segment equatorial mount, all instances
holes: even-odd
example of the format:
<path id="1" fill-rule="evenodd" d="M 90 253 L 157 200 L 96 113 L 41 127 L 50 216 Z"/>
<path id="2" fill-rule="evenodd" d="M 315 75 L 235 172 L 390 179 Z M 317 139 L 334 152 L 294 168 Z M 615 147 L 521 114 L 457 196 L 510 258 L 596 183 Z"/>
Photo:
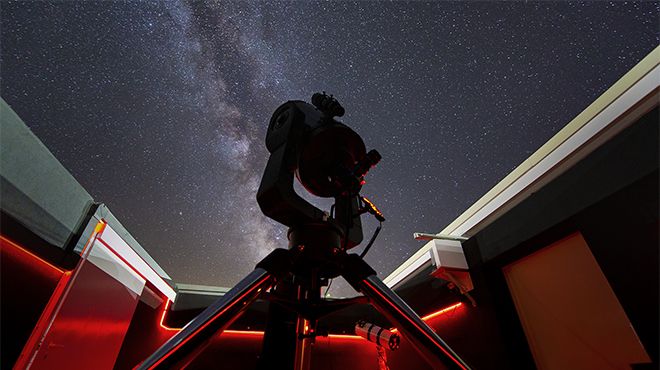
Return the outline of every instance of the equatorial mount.
<path id="1" fill-rule="evenodd" d="M 368 212 L 381 222 L 386 219 L 374 203 L 359 194 L 368 171 L 380 161 L 381 155 L 375 150 L 367 152 L 361 137 L 346 125 L 333 119 L 344 114 L 344 109 L 334 97 L 325 93 L 312 95 L 312 104 L 301 101 L 288 101 L 276 109 L 269 123 L 266 139 L 266 146 L 270 154 L 257 195 L 257 202 L 265 215 L 288 227 L 289 249 L 276 249 L 257 265 L 255 270 L 193 320 L 141 364 L 138 369 L 178 368 L 190 363 L 214 335 L 224 330 L 258 297 L 269 299 L 269 312 L 259 369 L 284 369 L 309 370 L 311 349 L 317 334 L 317 321 L 324 315 L 359 302 L 368 302 L 384 315 L 434 368 L 468 369 L 467 365 L 447 345 L 410 307 L 378 278 L 375 271 L 362 259 L 378 234 L 380 226 L 361 255 L 347 253 L 350 249 L 360 244 L 363 238 L 360 216 Z M 321 298 L 321 289 L 331 278 L 342 275 L 363 297 L 339 300 Z M 293 188 L 294 177 L 313 195 L 334 199 L 333 212 L 324 212 L 299 196 Z"/>

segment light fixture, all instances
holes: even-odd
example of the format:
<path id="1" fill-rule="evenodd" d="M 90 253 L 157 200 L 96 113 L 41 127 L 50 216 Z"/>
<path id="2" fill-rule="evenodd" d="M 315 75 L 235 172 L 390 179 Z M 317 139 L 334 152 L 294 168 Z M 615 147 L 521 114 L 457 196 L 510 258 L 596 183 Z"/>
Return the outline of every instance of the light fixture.
<path id="1" fill-rule="evenodd" d="M 433 239 L 442 240 L 450 240 L 457 241 L 461 242 L 469 239 L 466 237 L 453 235 L 441 234 L 418 233 L 416 232 L 417 233 L 413 233 L 413 235 L 414 239 L 419 240 L 435 240 Z"/>

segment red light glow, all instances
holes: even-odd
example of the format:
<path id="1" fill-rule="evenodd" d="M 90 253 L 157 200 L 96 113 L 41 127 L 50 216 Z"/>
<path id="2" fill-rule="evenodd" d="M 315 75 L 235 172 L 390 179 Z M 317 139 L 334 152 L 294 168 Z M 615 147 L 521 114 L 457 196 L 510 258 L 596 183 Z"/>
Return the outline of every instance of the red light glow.
<path id="1" fill-rule="evenodd" d="M 328 336 L 329 338 L 346 339 L 352 339 L 363 340 L 363 338 L 359 336 L 355 335 L 339 334 L 329 334 Z"/>
<path id="2" fill-rule="evenodd" d="M 423 317 L 422 316 L 422 320 L 427 321 L 434 318 L 442 315 L 449 312 L 453 312 L 458 308 L 462 306 L 464 304 L 461 302 L 458 303 L 440 310 L 432 313 Z M 392 328 L 390 331 L 394 333 L 398 331 L 396 328 Z"/>
<path id="3" fill-rule="evenodd" d="M 409 318 L 395 305 L 393 305 L 389 298 L 380 293 L 373 285 L 370 281 L 366 280 L 362 283 L 369 287 L 371 291 L 379 295 L 383 300 L 386 303 L 400 313 L 402 317 Z M 467 370 L 455 357 L 444 348 L 441 346 L 437 346 L 441 351 L 457 365 L 463 370 Z M 425 331 L 414 321 L 408 320 L 409 323 L 417 328 L 418 331 L 426 336 L 430 340 L 434 343 L 437 341 Z"/>
<path id="4" fill-rule="evenodd" d="M 164 323 L 165 317 L 171 303 L 171 302 L 168 298 L 167 300 L 161 316 L 159 324 L 162 329 L 169 331 L 179 331 L 182 329 L 180 328 L 173 328 L 167 327 Z"/>
<path id="5" fill-rule="evenodd" d="M 455 310 L 464 304 L 460 302 L 458 303 L 440 310 L 430 314 L 423 317 L 422 316 L 422 320 L 426 321 L 436 317 Z"/>
<path id="6" fill-rule="evenodd" d="M 224 334 L 246 335 L 249 336 L 263 336 L 265 332 L 261 331 L 251 331 L 231 330 L 224 330 L 223 333 Z"/>
<path id="7" fill-rule="evenodd" d="M 107 224 L 102 218 L 97 224 L 94 229 L 94 230 L 88 239 L 80 254 L 82 256 L 84 256 L 86 251 L 88 251 L 88 249 L 93 242 L 93 241 L 97 236 L 98 235 L 102 234 Z"/>
<path id="8" fill-rule="evenodd" d="M 423 317 L 422 320 L 426 321 L 432 319 L 448 312 L 453 311 L 464 304 L 460 302 L 432 313 Z M 166 326 L 164 323 L 167 312 L 172 302 L 168 299 L 167 301 L 161 315 L 159 324 L 161 328 L 167 331 L 179 331 L 183 328 L 174 328 Z M 252 336 L 263 336 L 264 332 L 262 331 L 229 330 L 224 330 L 223 334 L 249 335 Z M 347 339 L 353 339 L 362 340 L 363 338 L 357 335 L 339 334 L 329 334 L 328 338 Z M 391 332 L 398 332 L 395 327 Z"/>
<path id="9" fill-rule="evenodd" d="M 6 245 L 11 247 L 11 250 L 5 250 L 9 253 L 14 252 L 13 254 L 18 258 L 25 261 L 30 265 L 35 265 L 44 266 L 48 268 L 52 272 L 58 273 L 60 275 L 64 273 L 64 270 L 54 265 L 26 249 L 14 242 L 1 235 L 0 236 L 0 245 L 4 247 Z"/>
<path id="10" fill-rule="evenodd" d="M 164 355 L 153 364 L 150 369 L 156 368 L 169 357 L 175 352 L 189 341 L 192 337 L 206 328 L 216 318 L 221 316 L 228 310 L 234 307 L 237 303 L 241 301 L 253 291 L 251 290 L 247 290 L 240 295 L 236 300 L 219 312 L 213 317 L 204 323 L 199 327 L 193 331 L 190 336 L 187 337 L 182 341 L 173 347 L 169 352 Z M 255 287 L 262 285 L 272 277 L 265 275 L 255 283 Z"/>

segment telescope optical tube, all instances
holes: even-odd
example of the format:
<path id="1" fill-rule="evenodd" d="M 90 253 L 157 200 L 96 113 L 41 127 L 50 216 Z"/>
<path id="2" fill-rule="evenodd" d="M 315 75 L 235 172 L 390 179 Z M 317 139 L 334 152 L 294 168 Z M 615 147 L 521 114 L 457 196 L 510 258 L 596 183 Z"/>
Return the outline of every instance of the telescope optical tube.
<path id="1" fill-rule="evenodd" d="M 371 342 L 375 343 L 380 346 L 387 346 L 391 350 L 395 350 L 399 348 L 400 342 L 400 336 L 386 329 L 364 321 L 360 321 L 356 323 L 355 330 L 356 335 L 362 337 Z"/>

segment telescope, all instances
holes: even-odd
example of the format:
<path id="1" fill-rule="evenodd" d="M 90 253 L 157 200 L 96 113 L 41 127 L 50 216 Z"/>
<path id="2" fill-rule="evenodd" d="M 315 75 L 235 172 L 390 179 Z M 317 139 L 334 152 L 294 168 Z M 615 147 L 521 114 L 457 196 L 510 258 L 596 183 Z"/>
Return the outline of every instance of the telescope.
<path id="1" fill-rule="evenodd" d="M 277 248 L 256 265 L 255 269 L 228 292 L 201 313 L 139 365 L 137 369 L 167 369 L 185 367 L 200 353 L 212 337 L 222 332 L 257 298 L 269 300 L 269 311 L 258 368 L 308 370 L 319 319 L 333 312 L 357 303 L 369 303 L 381 313 L 433 368 L 469 369 L 467 364 L 394 292 L 377 277 L 375 272 L 363 259 L 378 233 L 380 225 L 361 254 L 348 253 L 363 241 L 361 216 L 368 213 L 382 223 L 386 219 L 374 203 L 360 195 L 367 174 L 382 158 L 376 150 L 367 151 L 362 138 L 351 128 L 335 119 L 344 115 L 344 107 L 331 95 L 317 93 L 312 96 L 312 104 L 302 101 L 288 101 L 276 109 L 269 123 L 266 138 L 266 146 L 270 154 L 256 197 L 262 213 L 288 227 L 288 248 Z M 345 299 L 329 299 L 322 297 L 321 290 L 329 280 L 341 275 L 363 296 Z M 304 199 L 293 190 L 295 178 L 310 193 L 318 197 L 335 198 L 330 212 L 321 210 Z"/>

